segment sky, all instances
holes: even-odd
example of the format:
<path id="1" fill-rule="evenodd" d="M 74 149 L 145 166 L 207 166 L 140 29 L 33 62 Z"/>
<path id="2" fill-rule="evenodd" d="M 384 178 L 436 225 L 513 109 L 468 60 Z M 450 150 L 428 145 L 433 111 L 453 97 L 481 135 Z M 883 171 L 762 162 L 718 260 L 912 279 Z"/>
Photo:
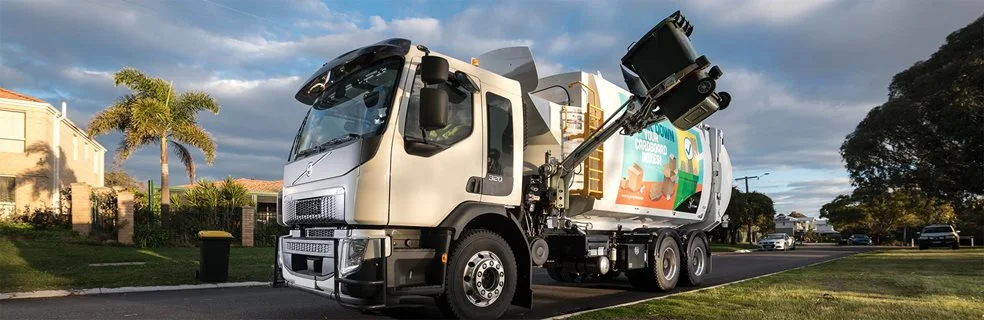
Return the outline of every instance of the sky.
<path id="1" fill-rule="evenodd" d="M 151 76 L 173 80 L 176 90 L 205 90 L 218 100 L 222 108 L 220 115 L 202 114 L 199 120 L 219 144 L 214 166 L 205 166 L 202 154 L 195 152 L 199 178 L 220 179 L 228 176 L 279 180 L 290 144 L 306 109 L 292 97 L 301 82 L 325 62 L 351 49 L 392 37 L 404 37 L 464 60 L 496 48 L 528 45 L 535 55 L 541 76 L 571 71 L 601 72 L 606 79 L 621 79 L 617 63 L 630 44 L 675 10 L 681 10 L 695 26 L 691 39 L 696 49 L 725 71 L 717 87 L 733 95 L 731 107 L 712 116 L 706 123 L 724 130 L 736 177 L 770 174 L 749 182 L 749 188 L 773 197 L 778 213 L 797 211 L 816 217 L 821 205 L 852 189 L 837 148 L 871 108 L 885 102 L 891 76 L 934 53 L 949 34 L 984 14 L 984 0 L 870 0 L 860 1 L 798 0 L 586 1 L 582 0 L 486 1 L 420 0 L 389 1 L 249 0 L 82 0 L 76 1 L 0 0 L 0 86 L 44 99 L 56 107 L 66 100 L 71 120 L 84 128 L 93 115 L 127 90 L 113 86 L 112 73 L 126 66 L 136 67 Z M 141 180 L 160 179 L 159 150 L 146 147 L 124 163 L 124 170 Z M 107 165 L 121 136 L 113 133 L 96 139 L 109 149 Z M 171 162 L 172 184 L 188 183 L 181 167 Z M 735 182 L 744 191 L 744 182 Z"/>

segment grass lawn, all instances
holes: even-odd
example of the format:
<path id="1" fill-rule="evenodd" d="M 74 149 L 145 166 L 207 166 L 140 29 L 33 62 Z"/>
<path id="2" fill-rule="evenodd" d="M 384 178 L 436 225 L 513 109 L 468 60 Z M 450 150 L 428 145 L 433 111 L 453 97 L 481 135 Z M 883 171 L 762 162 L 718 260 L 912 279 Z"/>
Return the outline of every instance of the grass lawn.
<path id="1" fill-rule="evenodd" d="M 970 250 L 962 249 L 957 251 L 945 250 L 899 250 L 861 254 L 829 263 L 699 292 L 685 293 L 664 299 L 623 307 L 582 314 L 573 319 L 822 319 L 981 319 L 984 315 L 984 250 L 978 249 Z"/>
<path id="2" fill-rule="evenodd" d="M 0 237 L 0 292 L 18 292 L 48 289 L 67 289 L 159 285 L 190 284 L 200 283 L 195 276 L 199 266 L 200 254 L 198 248 L 178 248 L 140 249 L 131 247 L 81 244 L 55 240 L 28 240 Z M 271 280 L 274 248 L 234 248 L 230 251 L 229 281 L 266 281 Z M 92 267 L 89 263 L 146 262 L 142 265 Z"/>
<path id="3" fill-rule="evenodd" d="M 741 250 L 756 250 L 758 245 L 745 243 L 731 244 L 724 244 L 714 243 L 710 246 L 712 252 L 733 252 Z"/>

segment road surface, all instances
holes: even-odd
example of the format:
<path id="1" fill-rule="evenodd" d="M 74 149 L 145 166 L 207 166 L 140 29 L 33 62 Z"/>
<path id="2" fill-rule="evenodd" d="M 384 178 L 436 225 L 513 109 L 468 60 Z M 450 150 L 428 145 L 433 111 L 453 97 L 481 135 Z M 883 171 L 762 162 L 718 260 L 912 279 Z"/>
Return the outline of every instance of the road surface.
<path id="1" fill-rule="evenodd" d="M 342 308 L 333 302 L 317 296 L 290 289 L 262 287 L 253 287 L 99 295 L 40 299 L 8 300 L 0 301 L 0 319 L 275 319 L 293 319 L 438 318 L 440 314 L 431 299 L 417 299 L 410 301 L 410 305 L 389 308 L 379 312 L 368 314 Z M 623 275 L 617 282 L 604 283 L 594 282 L 561 284 L 553 281 L 540 269 L 534 269 L 534 305 L 532 309 L 512 308 L 504 318 L 542 318 L 629 302 L 666 294 L 633 291 Z M 841 257 L 870 249 L 861 247 L 830 247 L 799 247 L 796 251 L 714 255 L 713 260 L 714 269 L 702 286 L 710 286 L 789 269 Z M 689 290 L 693 288 L 681 287 L 676 291 Z"/>

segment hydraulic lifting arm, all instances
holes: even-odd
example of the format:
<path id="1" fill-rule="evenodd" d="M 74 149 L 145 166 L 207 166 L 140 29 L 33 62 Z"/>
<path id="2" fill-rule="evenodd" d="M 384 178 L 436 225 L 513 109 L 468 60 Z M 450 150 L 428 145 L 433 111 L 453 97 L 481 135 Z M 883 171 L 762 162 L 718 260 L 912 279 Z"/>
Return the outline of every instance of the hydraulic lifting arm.
<path id="1" fill-rule="evenodd" d="M 649 90 L 644 100 L 640 102 L 639 98 L 633 95 L 624 103 L 603 124 L 600 128 L 589 136 L 563 160 L 558 160 L 548 154 L 546 163 L 542 166 L 540 171 L 549 181 L 550 188 L 555 191 L 553 207 L 557 209 L 563 209 L 567 207 L 568 197 L 568 187 L 578 164 L 583 163 L 592 152 L 604 143 L 616 133 L 624 135 L 634 135 L 649 126 L 666 118 L 659 106 L 662 98 L 672 91 L 687 78 L 704 69 L 710 64 L 702 57 L 694 63 L 671 75 Z"/>

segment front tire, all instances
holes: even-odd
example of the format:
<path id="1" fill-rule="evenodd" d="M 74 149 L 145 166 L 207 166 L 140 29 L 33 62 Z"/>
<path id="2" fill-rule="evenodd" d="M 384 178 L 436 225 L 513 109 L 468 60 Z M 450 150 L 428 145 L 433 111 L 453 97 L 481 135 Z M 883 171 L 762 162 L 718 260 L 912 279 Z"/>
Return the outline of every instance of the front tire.
<path id="1" fill-rule="evenodd" d="M 452 247 L 446 276 L 444 293 L 435 298 L 440 309 L 447 317 L 466 319 L 496 319 L 501 317 L 510 305 L 514 295 L 518 276 L 515 258 L 507 242 L 500 236 L 488 230 L 467 230 Z"/>
<path id="2" fill-rule="evenodd" d="M 691 286 L 696 286 L 701 284 L 707 273 L 711 257 L 709 253 L 709 249 L 703 236 L 696 235 L 688 242 L 687 249 L 686 260 L 681 265 L 680 280 L 684 285 Z"/>
<path id="3" fill-rule="evenodd" d="M 627 275 L 632 286 L 640 290 L 653 291 L 669 291 L 674 289 L 679 279 L 680 271 L 680 256 L 679 252 L 680 248 L 675 238 L 664 234 L 659 242 L 657 247 L 649 252 L 649 263 L 645 268 L 632 270 L 627 271 Z"/>

